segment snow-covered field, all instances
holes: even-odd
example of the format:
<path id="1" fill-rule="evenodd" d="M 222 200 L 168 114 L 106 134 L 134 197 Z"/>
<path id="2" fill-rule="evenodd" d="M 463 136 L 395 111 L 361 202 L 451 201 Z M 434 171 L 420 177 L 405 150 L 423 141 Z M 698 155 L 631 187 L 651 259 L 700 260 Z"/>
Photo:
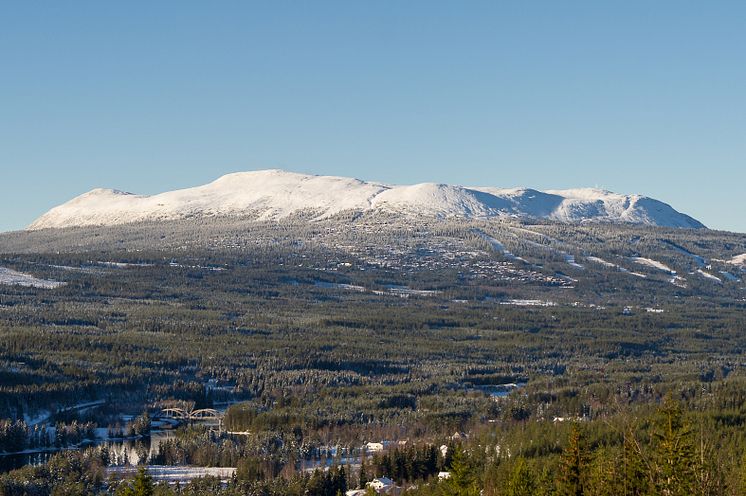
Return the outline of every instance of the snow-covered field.
<path id="1" fill-rule="evenodd" d="M 37 278 L 29 274 L 22 273 L 8 268 L 0 267 L 0 284 L 7 285 L 14 285 L 47 289 L 53 289 L 64 285 L 67 283 Z"/>
<path id="2" fill-rule="evenodd" d="M 149 475 L 157 482 L 177 483 L 176 482 L 184 483 L 196 478 L 208 476 L 216 477 L 224 482 L 230 480 L 236 472 L 236 468 L 220 467 L 169 466 L 147 465 L 145 467 Z M 128 466 L 115 466 L 106 469 L 107 475 L 116 475 L 120 477 L 132 477 L 137 473 L 138 467 Z"/>
<path id="3" fill-rule="evenodd" d="M 503 305 L 526 306 L 532 306 L 549 307 L 558 305 L 554 302 L 532 299 L 510 299 L 512 300 L 501 301 L 500 304 Z"/>

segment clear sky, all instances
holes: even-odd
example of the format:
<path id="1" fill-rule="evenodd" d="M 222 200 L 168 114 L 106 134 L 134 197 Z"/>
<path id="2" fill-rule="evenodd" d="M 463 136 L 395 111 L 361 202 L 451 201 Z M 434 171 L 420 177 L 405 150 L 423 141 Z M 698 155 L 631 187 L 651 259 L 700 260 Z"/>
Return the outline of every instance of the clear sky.
<path id="1" fill-rule="evenodd" d="M 665 201 L 714 228 L 746 232 L 746 1 L 414 1 L 247 1 L 193 2 L 9 1 L 0 2 L 0 230 L 20 229 L 49 208 L 97 186 L 148 194 L 206 183 L 227 172 L 269 168 L 347 176 L 392 183 L 439 182 L 484 186 L 551 188 L 597 186 L 623 193 L 642 193 Z"/>

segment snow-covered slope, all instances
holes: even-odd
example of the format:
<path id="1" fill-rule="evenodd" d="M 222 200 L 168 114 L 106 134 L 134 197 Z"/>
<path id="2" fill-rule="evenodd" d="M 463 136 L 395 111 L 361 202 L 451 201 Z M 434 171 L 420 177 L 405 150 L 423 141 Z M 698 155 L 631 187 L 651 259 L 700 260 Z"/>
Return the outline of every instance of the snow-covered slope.
<path id="1" fill-rule="evenodd" d="M 731 258 L 728 262 L 728 263 L 739 266 L 743 269 L 746 270 L 746 253 L 743 254 L 739 255 L 738 255 Z"/>
<path id="2" fill-rule="evenodd" d="M 693 218 L 678 212 L 668 205 L 653 199 L 636 195 L 623 195 L 595 189 L 558 190 L 545 192 L 529 189 L 472 188 L 428 183 L 409 186 L 392 186 L 347 178 L 298 174 L 279 170 L 228 174 L 207 185 L 149 196 L 137 195 L 110 189 L 95 189 L 49 211 L 29 226 L 30 230 L 90 225 L 111 225 L 142 221 L 166 220 L 218 215 L 247 216 L 259 219 L 276 219 L 303 212 L 315 218 L 326 218 L 345 211 L 381 211 L 411 216 L 418 215 L 442 217 L 483 218 L 509 216 L 543 218 L 569 223 L 598 221 L 642 224 L 673 227 L 700 228 L 704 226 Z"/>

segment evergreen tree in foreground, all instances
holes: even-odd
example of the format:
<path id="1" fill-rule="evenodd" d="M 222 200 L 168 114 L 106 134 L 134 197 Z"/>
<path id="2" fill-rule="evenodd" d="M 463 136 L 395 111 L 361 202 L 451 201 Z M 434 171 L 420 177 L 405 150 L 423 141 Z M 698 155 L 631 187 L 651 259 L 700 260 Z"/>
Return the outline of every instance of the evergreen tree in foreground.
<path id="1" fill-rule="evenodd" d="M 450 466 L 450 478 L 444 481 L 444 494 L 455 496 L 476 496 L 481 494 L 477 484 L 477 478 L 474 470 L 465 452 L 460 447 L 455 449 Z"/>
<path id="2" fill-rule="evenodd" d="M 584 482 L 587 459 L 587 455 L 584 447 L 582 443 L 580 431 L 577 425 L 573 425 L 568 441 L 568 445 L 563 452 L 558 485 L 558 496 L 584 496 Z"/>
<path id="3" fill-rule="evenodd" d="M 121 485 L 117 491 L 117 496 L 153 496 L 155 487 L 151 476 L 147 472 L 144 467 L 140 467 L 132 485 L 127 484 Z"/>
<path id="4" fill-rule="evenodd" d="M 691 428 L 685 420 L 680 405 L 668 397 L 659 410 L 655 420 L 655 429 L 653 433 L 653 440 L 655 448 L 655 462 L 654 469 L 655 487 L 657 494 L 668 496 L 685 496 L 695 494 L 696 487 L 695 478 L 695 462 L 696 452 Z"/>
<path id="5" fill-rule="evenodd" d="M 521 456 L 517 461 L 513 468 L 505 495 L 508 496 L 534 496 L 536 491 L 536 481 L 534 476 L 526 461 Z"/>

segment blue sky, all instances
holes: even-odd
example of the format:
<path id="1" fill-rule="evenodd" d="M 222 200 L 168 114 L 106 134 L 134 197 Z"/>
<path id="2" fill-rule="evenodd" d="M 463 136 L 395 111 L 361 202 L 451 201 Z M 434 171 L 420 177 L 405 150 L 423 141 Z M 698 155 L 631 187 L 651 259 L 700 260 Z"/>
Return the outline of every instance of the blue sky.
<path id="1" fill-rule="evenodd" d="M 95 187 L 111 187 L 146 194 L 205 183 L 227 172 L 268 168 L 350 176 L 391 183 L 438 182 L 506 187 L 555 188 L 597 186 L 624 193 L 643 193 L 667 202 L 713 227 L 746 233 L 746 1 L 612 1 L 494 1 L 188 2 L 167 2 L 0 2 L 0 230 L 20 229 L 49 208 Z"/>

